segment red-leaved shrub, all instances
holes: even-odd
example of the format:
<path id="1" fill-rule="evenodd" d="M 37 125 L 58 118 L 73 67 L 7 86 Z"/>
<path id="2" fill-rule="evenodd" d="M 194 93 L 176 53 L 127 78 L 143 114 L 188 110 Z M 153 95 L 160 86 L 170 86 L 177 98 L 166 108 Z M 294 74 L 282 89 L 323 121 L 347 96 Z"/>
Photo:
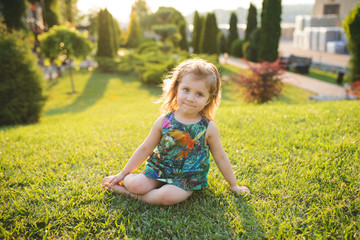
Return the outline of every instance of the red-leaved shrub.
<path id="1" fill-rule="evenodd" d="M 243 89 L 243 94 L 246 102 L 264 103 L 269 101 L 276 97 L 280 96 L 283 85 L 280 76 L 283 72 L 283 67 L 279 63 L 279 58 L 276 62 L 272 62 L 250 63 L 245 60 L 246 63 L 249 67 L 252 72 L 251 76 L 237 75 L 232 75 L 232 77 Z"/>
<path id="2" fill-rule="evenodd" d="M 350 87 L 352 91 L 352 94 L 357 98 L 355 99 L 360 99 L 360 81 L 358 81 L 360 80 L 356 81 L 352 83 L 351 83 Z"/>

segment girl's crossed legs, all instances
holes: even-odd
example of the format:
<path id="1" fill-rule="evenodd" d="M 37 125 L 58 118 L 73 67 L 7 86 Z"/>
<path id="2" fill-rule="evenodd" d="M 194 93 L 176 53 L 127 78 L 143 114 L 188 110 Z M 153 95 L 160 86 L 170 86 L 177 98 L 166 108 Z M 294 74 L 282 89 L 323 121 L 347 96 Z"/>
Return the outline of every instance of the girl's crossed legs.
<path id="1" fill-rule="evenodd" d="M 129 195 L 130 197 L 137 198 L 145 202 L 150 204 L 161 205 L 171 205 L 179 203 L 187 199 L 194 192 L 184 190 L 174 185 L 169 184 L 165 184 L 161 182 L 154 179 L 148 177 L 142 174 L 128 174 L 124 179 L 124 186 L 116 185 L 111 188 L 113 192 L 125 195 Z M 107 183 L 111 177 L 105 177 L 102 181 L 102 186 L 106 188 L 108 187 Z"/>

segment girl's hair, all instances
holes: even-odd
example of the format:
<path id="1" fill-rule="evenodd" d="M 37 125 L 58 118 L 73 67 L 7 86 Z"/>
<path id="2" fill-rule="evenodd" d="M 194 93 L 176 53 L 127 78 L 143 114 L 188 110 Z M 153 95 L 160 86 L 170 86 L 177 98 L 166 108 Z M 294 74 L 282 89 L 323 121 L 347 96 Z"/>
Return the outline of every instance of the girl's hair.
<path id="1" fill-rule="evenodd" d="M 219 105 L 221 97 L 221 93 L 220 89 L 221 85 L 221 80 L 220 75 L 215 65 L 204 60 L 200 59 L 190 59 L 181 63 L 176 67 L 173 70 L 167 78 L 165 78 L 162 86 L 163 92 L 160 102 L 163 102 L 161 109 L 161 113 L 165 114 L 177 109 L 178 107 L 176 99 L 179 84 L 185 75 L 192 74 L 199 78 L 206 81 L 209 87 L 209 102 L 201 112 L 212 121 L 214 117 L 215 111 Z"/>

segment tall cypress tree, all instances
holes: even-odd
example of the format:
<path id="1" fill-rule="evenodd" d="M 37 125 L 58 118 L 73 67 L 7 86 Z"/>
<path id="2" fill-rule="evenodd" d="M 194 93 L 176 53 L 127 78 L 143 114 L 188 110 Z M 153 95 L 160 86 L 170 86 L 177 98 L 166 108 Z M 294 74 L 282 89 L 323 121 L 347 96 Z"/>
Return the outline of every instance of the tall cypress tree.
<path id="1" fill-rule="evenodd" d="M 247 42 L 250 38 L 251 33 L 257 28 L 257 10 L 255 5 L 251 3 L 250 2 L 250 6 L 248 12 L 247 20 L 247 24 L 245 32 L 245 39 Z"/>
<path id="2" fill-rule="evenodd" d="M 350 82 L 354 82 L 358 80 L 360 80 L 360 3 L 358 3 L 356 7 L 351 11 L 345 20 L 343 24 L 343 27 L 348 38 L 348 42 L 347 46 L 351 56 L 349 67 L 350 69 L 349 78 Z"/>
<path id="3" fill-rule="evenodd" d="M 259 61 L 267 61 L 274 62 L 278 57 L 278 49 L 279 41 L 281 33 L 281 13 L 282 11 L 281 0 L 263 0 L 262 12 L 261 17 L 261 25 L 259 46 L 258 57 Z"/>
<path id="4" fill-rule="evenodd" d="M 237 25 L 238 20 L 235 12 L 232 12 L 230 18 L 229 25 L 229 34 L 227 40 L 227 48 L 229 52 L 230 50 L 232 42 L 239 38 L 238 32 Z"/>
<path id="5" fill-rule="evenodd" d="M 192 40 L 193 52 L 196 53 L 200 53 L 200 41 L 202 29 L 202 20 L 198 12 L 196 10 L 194 16 L 193 31 Z"/>
<path id="6" fill-rule="evenodd" d="M 114 46 L 113 34 L 112 32 L 113 20 L 110 14 L 107 9 L 103 10 L 100 10 L 98 17 L 99 24 L 98 31 L 98 45 L 97 56 L 102 57 L 114 57 L 114 51 L 115 53 Z"/>
<path id="7" fill-rule="evenodd" d="M 128 29 L 128 33 L 127 44 L 126 42 L 127 47 L 133 48 L 137 47 L 139 39 L 140 39 L 142 33 L 141 32 L 140 26 L 135 13 L 132 13 L 130 17 L 130 21 Z"/>
<path id="8" fill-rule="evenodd" d="M 217 22 L 216 18 L 215 13 L 208 13 L 205 20 L 201 37 L 201 51 L 202 53 L 213 54 L 218 54 L 219 52 L 218 37 L 218 31 Z"/>
<path id="9" fill-rule="evenodd" d="M 179 45 L 182 50 L 184 50 L 188 51 L 188 43 L 187 39 L 186 26 L 187 26 L 186 22 L 182 22 L 184 23 L 181 23 L 179 27 L 179 31 L 181 36 L 181 41 L 180 39 Z"/>

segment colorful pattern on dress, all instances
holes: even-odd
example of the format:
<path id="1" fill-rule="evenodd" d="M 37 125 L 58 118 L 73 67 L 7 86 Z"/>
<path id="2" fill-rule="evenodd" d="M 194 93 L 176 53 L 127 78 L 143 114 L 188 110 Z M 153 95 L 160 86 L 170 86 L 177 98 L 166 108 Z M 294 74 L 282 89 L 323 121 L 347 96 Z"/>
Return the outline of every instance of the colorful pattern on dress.
<path id="1" fill-rule="evenodd" d="M 160 142 L 147 161 L 146 167 L 142 173 L 151 178 L 177 186 L 185 190 L 199 190 L 207 186 L 207 175 L 209 170 L 210 164 L 209 158 L 210 154 L 208 145 L 205 144 L 205 137 L 207 128 L 210 120 L 204 116 L 198 123 L 192 124 L 184 124 L 176 120 L 174 116 L 174 112 L 170 112 L 164 118 L 161 131 L 162 137 Z"/>

